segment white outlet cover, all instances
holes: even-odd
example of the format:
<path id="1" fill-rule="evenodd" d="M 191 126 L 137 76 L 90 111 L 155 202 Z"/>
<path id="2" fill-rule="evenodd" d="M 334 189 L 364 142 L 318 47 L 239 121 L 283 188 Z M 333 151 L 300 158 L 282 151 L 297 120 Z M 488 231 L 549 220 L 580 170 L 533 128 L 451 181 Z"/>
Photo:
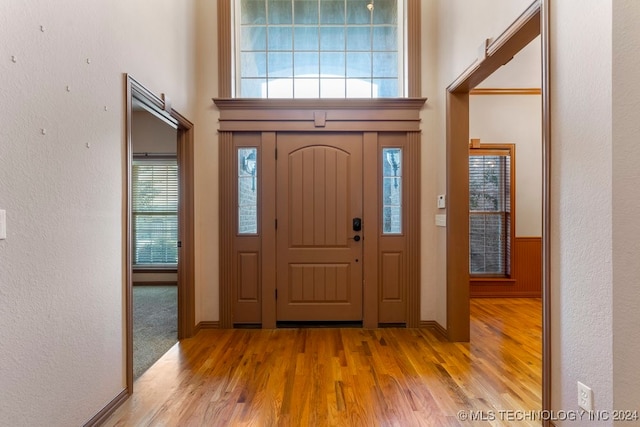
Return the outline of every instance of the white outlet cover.
<path id="1" fill-rule="evenodd" d="M 578 390 L 578 406 L 586 411 L 593 411 L 593 393 L 591 389 L 587 386 L 579 381 L 577 382 Z"/>
<path id="2" fill-rule="evenodd" d="M 2 240 L 6 239 L 6 211 L 4 210 L 0 210 L 0 240 Z"/>

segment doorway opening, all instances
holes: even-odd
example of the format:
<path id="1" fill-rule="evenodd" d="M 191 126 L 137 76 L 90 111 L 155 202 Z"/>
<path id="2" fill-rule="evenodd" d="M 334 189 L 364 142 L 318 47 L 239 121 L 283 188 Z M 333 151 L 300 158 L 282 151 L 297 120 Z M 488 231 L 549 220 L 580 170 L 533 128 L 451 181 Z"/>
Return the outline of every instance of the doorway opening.
<path id="1" fill-rule="evenodd" d="M 141 375 L 177 342 L 178 204 L 177 129 L 152 114 L 138 101 L 134 99 L 131 124 L 133 157 L 132 170 L 132 243 L 133 321 L 133 358 L 134 380 Z"/>
<path id="2" fill-rule="evenodd" d="M 126 177 L 125 233 L 126 273 L 125 286 L 126 326 L 126 378 L 128 395 L 133 393 L 133 382 L 143 367 L 138 366 L 134 375 L 134 301 L 138 317 L 144 311 L 151 324 L 159 323 L 152 318 L 159 315 L 163 322 L 175 324 L 175 331 L 164 331 L 167 335 L 163 341 L 187 338 L 193 335 L 195 319 L 194 286 L 193 124 L 173 109 L 165 98 L 156 96 L 130 76 L 125 74 L 126 92 L 126 136 L 125 159 Z M 138 297 L 143 293 L 151 294 L 147 297 L 162 302 L 165 312 L 158 306 L 145 308 L 143 299 L 134 300 L 134 282 L 141 287 Z"/>
<path id="3" fill-rule="evenodd" d="M 536 37 L 541 36 L 542 58 L 541 70 L 542 150 L 542 183 L 541 187 L 542 197 L 542 286 L 542 374 L 541 410 L 550 410 L 551 382 L 550 378 L 549 279 L 549 148 L 549 96 L 548 2 L 539 0 L 534 2 L 514 23 L 497 38 L 485 47 L 484 53 L 447 88 L 447 191 L 448 195 L 447 242 L 447 330 L 450 341 L 470 341 L 470 330 L 469 241 L 469 94 L 479 84 L 510 60 Z"/>

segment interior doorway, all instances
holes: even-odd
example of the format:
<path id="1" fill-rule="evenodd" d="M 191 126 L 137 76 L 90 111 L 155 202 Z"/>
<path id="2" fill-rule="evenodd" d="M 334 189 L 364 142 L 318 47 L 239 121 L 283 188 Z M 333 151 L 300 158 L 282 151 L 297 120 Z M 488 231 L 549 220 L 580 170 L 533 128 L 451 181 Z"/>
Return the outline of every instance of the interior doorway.
<path id="1" fill-rule="evenodd" d="M 549 292 L 549 151 L 550 144 L 549 107 L 549 71 L 548 1 L 536 1 L 508 28 L 496 39 L 487 44 L 483 54 L 447 88 L 447 191 L 448 195 L 447 242 L 447 332 L 451 341 L 469 341 L 469 293 L 469 171 L 469 93 L 478 85 L 537 37 L 541 36 L 542 53 L 541 80 L 542 106 L 542 207 L 542 348 L 542 410 L 549 410 L 551 399 L 551 369 L 549 315 L 550 311 Z M 548 419 L 542 425 L 549 425 Z"/>
<path id="2" fill-rule="evenodd" d="M 195 318 L 194 296 L 193 177 L 193 124 L 171 108 L 170 101 L 155 95 L 130 76 L 125 74 L 126 104 L 126 144 L 125 148 L 126 182 L 125 190 L 126 198 L 125 212 L 126 222 L 125 233 L 126 273 L 125 288 L 126 320 L 126 367 L 127 393 L 133 393 L 134 370 L 133 355 L 134 298 L 133 282 L 170 282 L 174 279 L 176 295 L 177 339 L 187 338 L 193 334 Z M 163 175 L 164 184 L 153 189 L 153 201 L 146 195 L 146 209 L 135 202 L 134 192 L 149 185 L 145 178 L 152 179 L 154 174 Z M 140 125 L 140 120 L 153 120 L 155 130 L 162 129 L 148 141 L 134 141 L 136 123 Z M 136 269 L 134 275 L 134 264 L 152 264 L 158 260 L 176 267 L 159 271 L 155 269 Z M 177 211 L 169 212 L 171 206 L 177 207 Z M 142 239 L 136 242 L 136 236 Z M 158 120 L 163 127 L 158 127 Z M 163 138 L 167 141 L 158 143 Z"/>
<path id="3" fill-rule="evenodd" d="M 133 321 L 133 358 L 134 380 L 141 375 L 177 342 L 177 325 L 178 205 L 179 191 L 177 168 L 177 129 L 154 115 L 141 103 L 134 99 L 131 124 L 132 135 L 131 142 L 133 152 L 132 175 L 132 243 Z"/>

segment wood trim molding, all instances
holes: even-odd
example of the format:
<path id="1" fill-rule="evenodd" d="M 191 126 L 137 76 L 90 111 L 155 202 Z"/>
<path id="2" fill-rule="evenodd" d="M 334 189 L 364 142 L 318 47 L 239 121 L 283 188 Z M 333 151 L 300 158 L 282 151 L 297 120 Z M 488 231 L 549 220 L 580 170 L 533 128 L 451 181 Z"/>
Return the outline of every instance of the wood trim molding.
<path id="1" fill-rule="evenodd" d="M 448 338 L 452 341 L 468 342 L 470 338 L 469 273 L 469 181 L 468 169 L 469 117 L 469 95 L 465 92 L 459 93 L 447 92 L 447 99 L 446 129 L 447 137 L 446 151 L 447 163 L 447 189 L 446 194 L 448 195 L 446 239 L 447 251 L 446 263 L 447 291 L 447 328 Z"/>
<path id="2" fill-rule="evenodd" d="M 405 178 L 408 192 L 405 200 L 406 206 L 406 217 L 408 218 L 406 231 L 407 275 L 407 327 L 413 328 L 418 327 L 420 319 L 420 294 L 421 282 L 420 277 L 421 273 L 420 262 L 420 238 L 421 234 L 420 227 L 421 211 L 420 207 L 421 201 L 421 180 L 420 165 L 421 157 L 420 153 L 421 137 L 420 132 L 407 132 L 407 154 L 405 158 L 408 173 Z"/>
<path id="3" fill-rule="evenodd" d="M 234 96 L 233 85 L 233 58 L 231 38 L 232 30 L 232 21 L 231 0 L 217 0 L 217 6 L 218 56 L 218 97 L 229 98 Z"/>
<path id="4" fill-rule="evenodd" d="M 178 269 L 178 339 L 188 338 L 192 336 L 195 326 L 195 234 L 194 155 L 194 133 L 193 124 L 174 110 L 170 113 L 178 122 L 178 142 L 177 146 L 179 171 L 179 239 L 181 243 L 180 254 L 180 261 Z"/>
<path id="5" fill-rule="evenodd" d="M 507 290 L 503 291 L 495 291 L 484 293 L 476 294 L 472 294 L 471 298 L 540 298 L 541 296 L 539 292 L 526 291 L 522 292 L 514 292 Z"/>
<path id="6" fill-rule="evenodd" d="M 259 207 L 262 222 L 261 235 L 262 278 L 261 282 L 262 290 L 262 328 L 275 328 L 277 320 L 276 311 L 277 302 L 274 296 L 276 291 L 277 275 L 277 236 L 275 227 L 264 226 L 275 222 L 277 209 L 277 185 L 262 185 L 260 192 L 262 198 Z M 275 183 L 277 166 L 275 156 L 277 136 L 275 132 L 266 132 L 261 135 L 262 163 L 262 181 Z"/>
<path id="7" fill-rule="evenodd" d="M 541 95 L 542 93 L 541 88 L 475 88 L 469 91 L 469 95 Z"/>
<path id="8" fill-rule="evenodd" d="M 420 112 L 427 98 L 359 99 L 316 99 L 312 100 L 302 99 L 230 99 L 214 98 L 213 101 L 220 111 L 220 131 L 276 131 L 280 130 L 297 131 L 363 131 L 420 131 Z"/>
<path id="9" fill-rule="evenodd" d="M 220 323 L 219 321 L 200 321 L 196 326 L 194 335 L 198 333 L 198 332 L 202 330 L 215 329 L 219 329 L 221 328 Z"/>
<path id="10" fill-rule="evenodd" d="M 164 269 L 144 268 L 137 268 L 133 267 L 133 273 L 138 274 L 176 274 L 177 272 L 177 268 Z"/>
<path id="11" fill-rule="evenodd" d="M 447 340 L 447 330 L 438 322 L 434 320 L 425 321 L 424 319 L 419 322 L 419 327 L 432 330 L 438 337 L 444 340 Z"/>
<path id="12" fill-rule="evenodd" d="M 120 406 L 129 398 L 130 394 L 128 389 L 124 389 L 112 400 L 101 410 L 82 426 L 84 427 L 97 427 L 101 425 L 108 419 L 110 415 L 114 413 L 116 409 Z"/>
<path id="13" fill-rule="evenodd" d="M 219 203 L 219 221 L 220 247 L 225 249 L 220 251 L 220 267 L 219 271 L 220 277 L 220 317 L 219 321 L 222 328 L 232 328 L 233 324 L 232 313 L 232 281 L 234 276 L 233 271 L 234 242 L 235 232 L 229 225 L 234 223 L 235 207 L 233 203 Z M 235 164 L 233 156 L 233 133 L 222 131 L 219 134 L 219 194 L 234 195 L 234 182 L 233 165 Z"/>
<path id="14" fill-rule="evenodd" d="M 177 282 L 175 281 L 133 281 L 133 283 L 134 287 L 153 286 L 177 286 Z"/>
<path id="15" fill-rule="evenodd" d="M 407 86 L 407 95 L 410 97 L 418 97 L 422 96 L 421 79 L 422 75 L 421 70 L 421 0 L 407 0 L 406 22 L 408 26 L 407 31 L 408 36 L 407 45 L 407 55 L 408 53 L 407 63 L 408 69 L 406 74 L 408 79 Z"/>
<path id="16" fill-rule="evenodd" d="M 377 170 L 379 151 L 379 134 L 372 132 L 364 132 L 363 137 L 363 195 L 365 203 L 363 203 L 363 217 L 364 221 L 363 238 L 363 257 L 364 265 L 378 266 L 379 247 L 378 226 L 368 228 L 367 224 L 379 224 L 379 209 L 378 174 Z M 379 293 L 379 268 L 363 268 L 363 284 L 371 283 L 375 286 L 363 286 L 363 328 L 377 328 L 379 323 L 379 303 L 378 299 Z M 366 165 L 376 165 L 376 167 L 366 167 Z"/>

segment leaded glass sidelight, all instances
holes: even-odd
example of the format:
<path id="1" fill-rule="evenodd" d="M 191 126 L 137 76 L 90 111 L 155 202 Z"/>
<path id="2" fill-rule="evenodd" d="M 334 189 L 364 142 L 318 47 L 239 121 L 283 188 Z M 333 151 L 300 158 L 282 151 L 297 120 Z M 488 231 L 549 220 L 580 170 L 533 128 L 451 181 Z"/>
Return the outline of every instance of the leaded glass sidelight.
<path id="1" fill-rule="evenodd" d="M 257 193 L 258 185 L 257 179 L 258 165 L 258 153 L 256 147 L 246 148 L 238 148 L 237 155 L 237 159 L 238 163 L 237 167 L 238 191 L 237 197 L 238 203 L 238 234 L 257 234 L 258 230 L 257 205 L 258 199 Z"/>
<path id="2" fill-rule="evenodd" d="M 236 92 L 238 97 L 249 98 L 368 98 L 404 96 L 404 31 L 403 26 L 404 0 L 236 0 Z"/>
<path id="3" fill-rule="evenodd" d="M 382 210 L 382 230 L 383 234 L 402 234 L 402 176 L 403 172 L 402 161 L 402 148 L 382 148 Z"/>

